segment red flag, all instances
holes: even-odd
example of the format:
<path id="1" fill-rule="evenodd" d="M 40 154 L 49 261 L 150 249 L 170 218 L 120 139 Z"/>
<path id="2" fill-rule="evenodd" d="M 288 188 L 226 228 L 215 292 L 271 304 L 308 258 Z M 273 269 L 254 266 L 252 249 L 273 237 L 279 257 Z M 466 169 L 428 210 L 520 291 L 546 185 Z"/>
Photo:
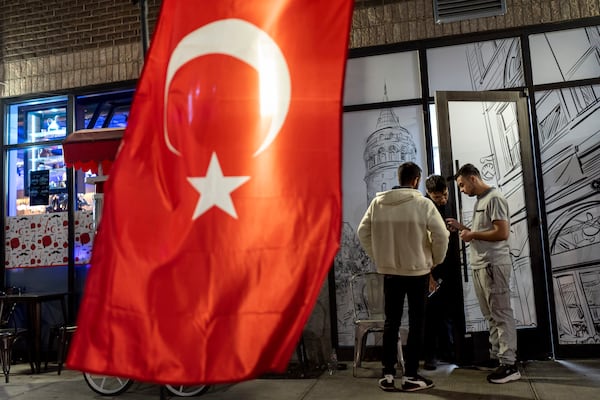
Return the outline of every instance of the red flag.
<path id="1" fill-rule="evenodd" d="M 74 369 L 150 382 L 184 384 L 229 382 L 253 378 L 267 371 L 284 371 L 295 347 L 338 248 L 341 222 L 341 98 L 353 1 L 305 0 L 224 1 L 165 0 L 137 89 L 122 147 L 105 188 L 105 202 L 85 289 L 67 365 Z"/>

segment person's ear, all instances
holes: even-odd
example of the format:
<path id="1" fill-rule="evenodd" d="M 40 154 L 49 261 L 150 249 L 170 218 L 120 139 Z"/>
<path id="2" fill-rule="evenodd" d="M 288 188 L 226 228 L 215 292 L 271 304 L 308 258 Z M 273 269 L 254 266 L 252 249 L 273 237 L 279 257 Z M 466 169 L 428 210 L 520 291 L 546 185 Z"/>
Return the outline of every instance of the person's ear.
<path id="1" fill-rule="evenodd" d="M 413 181 L 413 188 L 418 188 L 420 180 L 420 177 L 417 176 Z"/>

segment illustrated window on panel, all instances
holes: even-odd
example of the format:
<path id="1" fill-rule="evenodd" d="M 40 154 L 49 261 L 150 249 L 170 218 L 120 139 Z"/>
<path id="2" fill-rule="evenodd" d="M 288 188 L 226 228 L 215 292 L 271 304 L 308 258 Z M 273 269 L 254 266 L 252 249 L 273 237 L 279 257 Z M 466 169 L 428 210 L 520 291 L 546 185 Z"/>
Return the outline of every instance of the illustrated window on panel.
<path id="1" fill-rule="evenodd" d="M 519 136 L 517 119 L 516 108 L 514 104 L 510 103 L 506 103 L 500 110 L 500 127 L 502 134 L 504 150 L 504 156 L 506 164 L 510 169 L 514 168 L 521 163 L 519 144 Z"/>
<path id="2" fill-rule="evenodd" d="M 593 322 L 595 333 L 600 333 L 600 271 L 592 271 L 590 272 L 581 273 L 580 277 L 583 285 L 584 292 Z"/>
<path id="3" fill-rule="evenodd" d="M 573 97 L 575 107 L 577 111 L 577 115 L 583 114 L 591 107 L 598 103 L 598 95 L 594 91 L 594 86 L 582 86 L 570 89 Z"/>
<path id="4" fill-rule="evenodd" d="M 6 179 L 7 183 L 7 216 L 66 211 L 68 202 L 67 195 L 67 180 L 61 141 L 66 137 L 67 128 L 66 117 L 66 99 L 62 98 L 49 99 L 26 102 L 8 106 L 6 139 L 7 171 Z"/>
<path id="5" fill-rule="evenodd" d="M 487 41 L 485 42 L 481 42 L 476 44 L 476 58 L 478 63 L 479 71 L 481 72 L 482 80 L 484 79 L 489 70 L 489 68 L 496 55 L 496 41 Z"/>
<path id="6" fill-rule="evenodd" d="M 557 277 L 557 282 L 558 286 L 565 310 L 569 326 L 565 327 L 567 331 L 572 337 L 577 338 L 588 335 L 588 331 L 583 311 L 579 297 L 577 294 L 575 283 L 573 275 L 569 274 L 563 276 Z"/>

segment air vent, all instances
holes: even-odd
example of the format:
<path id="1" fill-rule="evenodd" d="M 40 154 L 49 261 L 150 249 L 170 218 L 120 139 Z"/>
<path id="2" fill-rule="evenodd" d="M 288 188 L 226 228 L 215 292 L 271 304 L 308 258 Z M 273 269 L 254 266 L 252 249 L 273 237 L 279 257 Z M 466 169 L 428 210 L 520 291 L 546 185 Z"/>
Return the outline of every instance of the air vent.
<path id="1" fill-rule="evenodd" d="M 506 14 L 506 0 L 433 0 L 434 11 L 434 15 L 436 23 L 452 22 L 469 19 L 501 15 Z"/>

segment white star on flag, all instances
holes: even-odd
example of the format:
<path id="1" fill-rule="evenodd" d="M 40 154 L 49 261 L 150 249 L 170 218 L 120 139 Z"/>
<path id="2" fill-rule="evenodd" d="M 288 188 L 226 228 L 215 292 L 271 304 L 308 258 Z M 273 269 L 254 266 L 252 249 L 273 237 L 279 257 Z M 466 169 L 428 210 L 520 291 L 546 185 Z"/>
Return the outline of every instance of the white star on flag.
<path id="1" fill-rule="evenodd" d="M 237 214 L 230 195 L 236 189 L 251 178 L 248 176 L 232 176 L 224 177 L 216 153 L 213 152 L 211 158 L 205 177 L 189 177 L 187 178 L 191 185 L 199 192 L 200 196 L 193 215 L 192 220 L 194 220 L 214 206 L 218 207 L 233 217 L 237 219 Z"/>

